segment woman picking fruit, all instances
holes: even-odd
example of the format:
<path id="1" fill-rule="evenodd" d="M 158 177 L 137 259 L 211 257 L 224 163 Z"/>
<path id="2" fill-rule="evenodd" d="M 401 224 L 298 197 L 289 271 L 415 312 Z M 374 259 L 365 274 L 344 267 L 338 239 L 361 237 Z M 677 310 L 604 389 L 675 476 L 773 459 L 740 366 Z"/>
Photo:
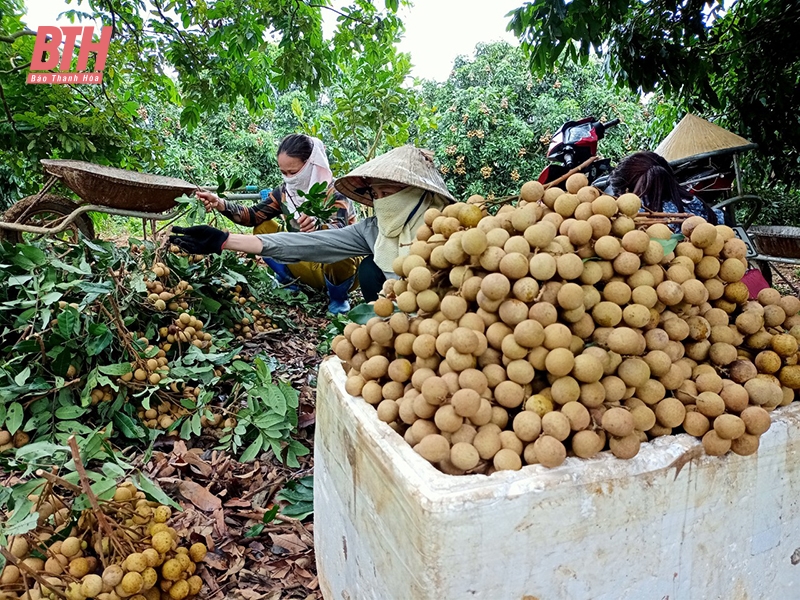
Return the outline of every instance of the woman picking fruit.
<path id="1" fill-rule="evenodd" d="M 613 189 L 613 195 L 619 195 L 628 192 L 632 192 L 641 198 L 644 207 L 654 212 L 689 213 L 701 216 L 713 225 L 724 224 L 724 217 L 721 211 L 712 209 L 701 198 L 693 197 L 681 188 L 668 162 L 661 156 L 653 152 L 637 152 L 623 159 L 610 175 L 609 181 Z"/>
<path id="2" fill-rule="evenodd" d="M 345 196 L 335 190 L 333 177 L 323 144 L 319 139 L 301 134 L 292 134 L 282 139 L 277 152 L 277 160 L 284 182 L 280 187 L 270 191 L 260 203 L 252 207 L 247 207 L 222 199 L 210 192 L 197 192 L 197 196 L 202 200 L 207 210 L 216 210 L 237 224 L 254 227 L 254 234 L 272 234 L 278 232 L 281 226 L 276 218 L 282 215 L 282 205 L 292 214 L 291 225 L 302 233 L 328 229 L 339 229 L 355 223 L 356 217 L 352 202 Z M 347 294 L 355 285 L 355 277 L 359 262 L 357 258 L 349 257 L 336 262 L 323 264 L 314 257 L 309 260 L 288 265 L 265 256 L 264 260 L 275 273 L 280 283 L 290 285 L 297 280 L 315 289 L 327 288 L 329 296 L 329 310 L 335 314 L 348 310 Z M 333 198 L 337 209 L 328 222 L 324 223 L 301 212 L 305 198 L 299 194 L 306 194 L 318 183 L 328 184 L 328 199 Z"/>
<path id="3" fill-rule="evenodd" d="M 713 225 L 726 223 L 722 210 L 712 208 L 700 198 L 691 196 L 679 184 L 668 162 L 661 156 L 653 152 L 637 152 L 623 159 L 610 175 L 610 183 L 614 193 L 632 192 L 641 198 L 643 206 L 654 212 L 681 213 L 690 213 L 704 218 Z M 758 266 L 751 266 L 742 279 L 749 291 L 751 299 L 755 299 L 760 291 L 770 287 Z"/>
<path id="4" fill-rule="evenodd" d="M 329 264 L 356 257 L 363 257 L 358 274 L 363 295 L 367 301 L 375 300 L 386 278 L 397 278 L 391 264 L 397 257 L 408 255 L 408 247 L 424 224 L 424 214 L 430 208 L 442 208 L 454 200 L 434 164 L 430 152 L 409 145 L 394 149 L 362 165 L 335 182 L 336 190 L 351 199 L 374 209 L 375 216 L 343 228 L 312 231 L 305 233 L 279 233 L 268 235 L 247 235 L 230 233 L 205 225 L 186 228 L 174 227 L 170 241 L 188 252 L 196 254 L 218 254 L 224 249 L 260 255 L 288 264 L 304 261 L 316 261 Z"/>

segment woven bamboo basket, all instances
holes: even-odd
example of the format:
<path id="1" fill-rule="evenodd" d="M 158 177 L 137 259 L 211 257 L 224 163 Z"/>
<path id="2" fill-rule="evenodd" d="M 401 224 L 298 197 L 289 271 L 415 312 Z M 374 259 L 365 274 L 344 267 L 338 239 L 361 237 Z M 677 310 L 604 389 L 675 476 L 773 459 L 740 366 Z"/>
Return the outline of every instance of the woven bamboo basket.
<path id="1" fill-rule="evenodd" d="M 747 231 L 755 238 L 755 242 L 760 252 L 767 255 L 785 258 L 800 258 L 800 227 L 780 226 L 751 226 Z"/>
<path id="2" fill-rule="evenodd" d="M 144 212 L 159 213 L 172 209 L 175 205 L 175 198 L 190 193 L 198 187 L 181 179 L 138 172 L 74 160 L 51 160 L 45 159 L 41 161 L 48 173 L 57 177 L 83 200 L 89 203 L 120 209 Z"/>

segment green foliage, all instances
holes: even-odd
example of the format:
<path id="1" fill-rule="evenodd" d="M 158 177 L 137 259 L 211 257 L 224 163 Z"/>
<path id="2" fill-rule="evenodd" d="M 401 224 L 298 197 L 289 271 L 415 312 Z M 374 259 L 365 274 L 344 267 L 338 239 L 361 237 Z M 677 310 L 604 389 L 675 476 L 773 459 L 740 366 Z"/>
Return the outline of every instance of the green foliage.
<path id="1" fill-rule="evenodd" d="M 154 173 L 181 178 L 200 185 L 219 184 L 221 178 L 226 184 L 226 189 L 234 189 L 247 184 L 262 185 L 280 182 L 280 176 L 275 159 L 276 137 L 247 112 L 242 103 L 205 114 L 195 127 L 189 128 L 180 125 L 180 106 L 162 103 L 152 103 L 142 107 L 140 125 L 158 140 L 163 149 L 159 157 L 159 163 L 151 168 Z"/>
<path id="2" fill-rule="evenodd" d="M 256 132 L 241 114 L 242 110 L 257 116 L 275 105 L 277 90 L 301 89 L 314 95 L 330 86 L 340 66 L 356 53 L 378 59 L 387 40 L 395 39 L 401 24 L 395 15 L 399 2 L 390 0 L 378 7 L 369 0 L 356 0 L 341 8 L 295 0 L 259 0 L 243 10 L 239 1 L 220 0 L 215 3 L 159 0 L 149 5 L 125 0 L 76 0 L 77 7 L 65 13 L 74 21 L 90 18 L 115 28 L 101 86 L 29 85 L 25 82 L 36 33 L 26 29 L 22 2 L 4 0 L 0 6 L 0 70 L 3 74 L 0 131 L 0 210 L 19 198 L 36 192 L 43 182 L 39 158 L 70 158 L 215 182 L 217 172 L 251 181 L 277 174 L 277 170 L 262 168 L 272 157 L 275 141 L 263 132 Z M 225 107 L 238 107 L 228 124 L 233 132 L 238 123 L 252 135 L 228 141 L 216 133 L 221 123 L 214 117 Z M 206 125 L 198 143 L 194 138 L 180 145 L 168 144 L 164 138 Z M 327 39 L 322 34 L 322 11 L 340 12 L 334 37 Z"/>
<path id="3" fill-rule="evenodd" d="M 546 163 L 544 155 L 551 136 L 564 122 L 592 115 L 601 119 L 622 118 L 623 124 L 611 130 L 599 146 L 600 153 L 616 160 L 640 148 L 644 141 L 645 129 L 642 106 L 635 94 L 620 93 L 605 81 L 599 64 L 595 60 L 584 66 L 567 65 L 538 78 L 530 76 L 524 52 L 506 43 L 479 44 L 474 58 L 459 57 L 448 80 L 442 84 L 429 82 L 423 85 L 424 101 L 438 110 L 438 127 L 429 132 L 425 141 L 436 153 L 437 161 L 449 187 L 456 197 L 464 199 L 473 194 L 503 196 L 517 193 L 522 183 L 536 178 Z"/>
<path id="4" fill-rule="evenodd" d="M 73 485 L 79 485 L 79 476 L 68 445 L 42 441 L 38 441 L 20 448 L 14 456 L 0 455 L 0 464 L 6 472 L 19 472 L 23 478 L 29 478 L 24 483 L 0 489 L 0 505 L 8 516 L 12 510 L 13 515 L 0 524 L 0 545 L 7 546 L 8 536 L 24 534 L 36 528 L 39 517 L 34 504 L 28 497 L 32 494 L 41 494 L 48 485 L 47 480 L 37 477 L 30 478 L 38 469 L 57 468 L 63 480 Z M 109 443 L 110 427 L 103 431 L 93 431 L 87 435 L 75 435 L 82 462 L 94 467 L 86 471 L 93 493 L 100 499 L 109 500 L 116 489 L 116 481 L 134 470 Z M 154 491 L 149 497 L 181 509 L 144 475 L 135 473 L 141 489 Z M 83 510 L 90 507 L 88 496 L 84 492 L 73 499 L 72 507 L 76 510 Z"/>
<path id="5" fill-rule="evenodd" d="M 336 40 L 339 45 L 357 44 L 362 52 L 339 54 L 335 69 L 335 74 L 318 106 L 309 111 L 297 97 L 292 98 L 291 109 L 305 133 L 333 141 L 327 147 L 334 174 L 344 174 L 356 166 L 391 148 L 415 141 L 434 125 L 432 111 L 425 106 L 416 90 L 408 85 L 412 65 L 408 54 L 398 52 L 396 45 L 403 32 L 402 23 L 395 17 L 386 17 L 375 30 L 356 29 L 355 33 L 346 36 L 338 33 Z M 364 39 L 371 39 L 370 44 L 364 44 Z"/>
<path id="6" fill-rule="evenodd" d="M 167 3 L 159 0 L 152 3 L 152 10 L 145 12 L 142 5 L 121 0 L 87 0 L 81 4 L 87 14 L 115 27 L 115 38 L 126 52 L 125 58 L 117 63 L 119 68 L 132 68 L 135 77 L 147 78 L 168 68 L 175 70 L 184 109 L 182 119 L 185 125 L 191 126 L 199 121 L 201 115 L 242 98 L 249 110 L 257 112 L 271 103 L 271 85 L 282 91 L 299 84 L 311 92 L 319 92 L 331 81 L 336 57 L 371 46 L 372 38 L 365 38 L 367 32 L 380 29 L 385 20 L 393 18 L 394 6 L 378 7 L 368 0 L 358 0 L 336 9 L 327 5 L 293 0 L 258 0 L 248 3 L 246 11 L 236 0 L 221 0 L 211 3 L 182 0 Z M 337 10 L 342 13 L 332 40 L 324 38 L 322 28 L 322 10 Z M 111 55 L 108 64 L 115 64 Z M 348 44 L 356 39 L 360 44 Z"/>
<path id="7" fill-rule="evenodd" d="M 796 226 L 800 225 L 800 190 L 788 188 L 784 186 L 775 186 L 769 188 L 765 187 L 747 191 L 761 197 L 763 204 L 762 209 L 753 223 L 757 225 L 791 225 Z M 748 212 L 750 208 L 742 208 L 742 217 Z"/>
<path id="8" fill-rule="evenodd" d="M 347 313 L 347 320 L 356 323 L 364 325 L 371 319 L 377 317 L 372 304 L 363 303 L 356 306 Z"/>
<path id="9" fill-rule="evenodd" d="M 136 127 L 137 111 L 140 103 L 154 96 L 164 85 L 173 87 L 171 81 L 153 72 L 148 79 L 149 85 L 137 90 L 125 85 L 120 71 L 108 66 L 103 86 L 39 85 L 26 85 L 27 71 L 34 44 L 33 32 L 26 29 L 21 16 L 23 8 L 16 4 L 11 9 L 7 6 L 0 20 L 0 38 L 0 71 L 5 71 L 0 82 L 1 105 L 0 130 L 0 211 L 17 199 L 36 192 L 43 182 L 41 166 L 37 162 L 42 158 L 71 158 L 135 168 L 150 161 L 158 149 L 158 143 L 150 134 Z M 112 53 L 120 52 L 119 44 L 112 41 Z"/>
<path id="10" fill-rule="evenodd" d="M 328 186 L 326 182 L 319 182 L 314 184 L 308 192 L 298 191 L 298 195 L 304 199 L 298 210 L 301 213 L 317 219 L 320 224 L 328 222 L 337 211 L 334 195 L 328 195 Z M 282 210 L 287 217 L 291 217 L 291 212 L 284 203 Z"/>
<path id="11" fill-rule="evenodd" d="M 800 83 L 800 49 L 794 41 L 800 20 L 800 5 L 779 0 L 742 0 L 735 2 L 708 0 L 687 3 L 676 0 L 637 1 L 605 0 L 574 0 L 567 4 L 560 0 L 534 0 L 512 12 L 509 28 L 521 37 L 534 71 L 542 74 L 561 61 L 587 62 L 592 52 L 605 56 L 607 67 L 618 83 L 636 91 L 662 93 L 682 109 L 719 117 L 718 123 L 759 144 L 759 158 L 750 165 L 755 173 L 771 181 L 775 176 L 788 184 L 800 183 L 800 126 L 797 120 L 797 87 Z"/>
<path id="12" fill-rule="evenodd" d="M 249 528 L 245 533 L 245 538 L 251 538 L 259 536 L 263 531 L 266 525 L 267 525 L 274 521 L 279 511 L 279 505 L 275 504 L 264 515 L 261 522 Z"/>
<path id="13" fill-rule="evenodd" d="M 282 511 L 283 515 L 301 520 L 313 514 L 313 476 L 305 476 L 288 482 L 284 488 L 277 494 L 276 499 L 287 502 L 287 504 Z"/>
<path id="14" fill-rule="evenodd" d="M 270 370 L 263 359 L 255 358 L 252 365 L 241 361 L 234 361 L 230 367 L 235 378 L 231 394 L 235 399 L 240 395 L 247 405 L 238 411 L 236 425 L 227 429 L 220 442 L 222 448 L 231 448 L 235 453 L 249 443 L 239 459 L 243 462 L 248 462 L 258 457 L 262 451 L 272 450 L 276 457 L 283 458 L 288 466 L 293 468 L 300 467 L 296 457 L 308 454 L 308 449 L 298 442 L 291 439 L 291 434 L 297 426 L 297 411 L 299 404 L 298 394 L 292 387 L 284 383 L 273 383 Z"/>
<path id="15" fill-rule="evenodd" d="M 112 332 L 117 326 L 112 319 L 108 299 L 115 294 L 117 305 L 127 312 L 136 313 L 140 309 L 133 290 L 116 290 L 107 269 L 122 269 L 123 258 L 109 243 L 86 245 L 86 252 L 58 259 L 49 256 L 37 247 L 20 245 L 15 248 L 4 245 L 0 250 L 0 262 L 7 263 L 2 272 L 0 349 L 5 357 L 0 372 L 0 405 L 7 427 L 63 443 L 71 432 L 87 434 L 92 430 L 84 418 L 89 409 L 79 401 L 82 381 L 76 374 L 90 372 L 94 363 L 115 364 L 123 357 L 111 346 Z M 102 374 L 95 373 L 93 377 L 98 384 L 110 384 L 117 393 L 120 387 Z M 120 399 L 103 407 L 108 417 L 122 405 Z M 21 407 L 29 406 L 23 423 Z M 124 356 L 129 362 L 133 357 Z M 137 320 L 134 316 L 129 324 Z"/>
<path id="16" fill-rule="evenodd" d="M 306 476 L 288 482 L 276 495 L 276 500 L 286 503 L 281 512 L 282 516 L 303 520 L 312 514 L 314 510 L 313 503 L 313 476 Z M 281 507 L 277 502 L 263 515 L 262 522 L 253 526 L 245 533 L 245 537 L 251 538 L 259 536 L 267 525 L 273 521 L 281 518 L 278 514 Z"/>
<path id="17" fill-rule="evenodd" d="M 290 439 L 297 425 L 297 395 L 286 383 L 272 383 L 265 357 L 258 358 L 253 365 L 239 361 L 226 370 L 239 350 L 231 330 L 246 316 L 245 305 L 226 300 L 226 290 L 245 283 L 248 293 L 262 302 L 275 287 L 265 271 L 231 253 L 210 258 L 204 263 L 190 263 L 188 257 L 169 254 L 162 258 L 171 269 L 170 278 L 193 282 L 192 292 L 181 299 L 190 305 L 190 312 L 206 324 L 204 331 L 213 335 L 211 346 L 204 352 L 195 346 L 175 344 L 166 354 L 170 369 L 156 386 L 129 381 L 133 362 L 151 359 L 160 351 L 155 342 L 178 315 L 171 310 L 159 311 L 147 298 L 146 277 L 153 281 L 154 247 L 143 244 L 146 253 L 140 257 L 106 242 L 84 241 L 59 256 L 32 245 L 0 245 L 0 400 L 0 427 L 13 435 L 18 454 L 24 451 L 26 439 L 63 445 L 71 433 L 88 437 L 102 428 L 131 444 L 152 439 L 160 432 L 143 427 L 136 412 L 164 402 L 180 404 L 186 412 L 169 427 L 185 438 L 200 434 L 202 416 L 212 417 L 211 408 L 234 414 L 242 407 L 243 416 L 232 433 L 231 445 L 236 446 L 258 439 L 292 464 L 307 450 Z M 186 385 L 203 387 L 198 397 L 183 397 L 175 392 Z M 91 393 L 98 388 L 111 389 L 111 400 L 99 402 Z M 217 406 L 223 393 L 225 406 Z M 267 406 L 269 414 L 259 412 Z"/>

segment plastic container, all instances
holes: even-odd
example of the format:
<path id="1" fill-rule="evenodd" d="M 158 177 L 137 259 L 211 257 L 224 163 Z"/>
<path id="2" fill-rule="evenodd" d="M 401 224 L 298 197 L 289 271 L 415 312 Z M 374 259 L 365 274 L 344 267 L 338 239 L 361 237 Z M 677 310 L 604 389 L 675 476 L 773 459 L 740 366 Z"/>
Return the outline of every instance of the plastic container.
<path id="1" fill-rule="evenodd" d="M 468 600 L 612 600 L 757 599 L 800 598 L 800 407 L 795 404 L 774 412 L 772 425 L 755 456 L 702 456 L 699 441 L 687 435 L 665 437 L 646 444 L 634 460 L 620 460 L 606 453 L 592 460 L 568 459 L 562 466 L 549 470 L 537 465 L 486 476 L 449 476 L 438 472 L 377 417 L 374 408 L 344 392 L 345 373 L 335 356 L 324 361 L 319 372 L 315 450 L 315 546 L 320 586 L 327 600 Z"/>

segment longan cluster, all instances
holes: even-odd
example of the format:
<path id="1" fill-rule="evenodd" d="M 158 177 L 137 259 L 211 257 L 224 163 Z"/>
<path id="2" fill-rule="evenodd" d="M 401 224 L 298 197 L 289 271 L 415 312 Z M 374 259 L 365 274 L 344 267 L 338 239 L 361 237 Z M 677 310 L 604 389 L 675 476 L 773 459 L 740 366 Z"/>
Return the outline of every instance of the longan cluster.
<path id="1" fill-rule="evenodd" d="M 137 414 L 144 425 L 153 429 L 157 428 L 164 429 L 171 427 L 176 420 L 189 413 L 187 409 L 182 406 L 173 404 L 169 402 L 162 402 L 157 405 L 148 409 L 140 407 Z"/>
<path id="2" fill-rule="evenodd" d="M 119 552 L 119 542 L 111 540 L 100 532 L 96 516 L 89 510 L 82 513 L 76 525 L 71 525 L 70 510 L 53 498 L 41 503 L 36 495 L 29 497 L 38 505 L 40 533 L 10 538 L 8 551 L 20 562 L 38 575 L 34 578 L 26 569 L 13 564 L 7 564 L 0 575 L 0 597 L 4 600 L 54 600 L 59 597 L 55 590 L 66 596 L 67 600 L 122 600 L 179 600 L 196 597 L 201 592 L 202 580 L 196 573 L 197 564 L 205 558 L 207 550 L 204 544 L 197 543 L 188 548 L 179 546 L 177 532 L 167 524 L 172 514 L 169 507 L 148 501 L 131 483 L 124 483 L 116 489 L 112 502 L 104 503 L 101 508 L 104 514 L 123 527 L 116 529 L 126 541 L 124 554 Z M 68 537 L 50 542 L 59 533 Z M 103 567 L 99 558 L 104 556 L 107 566 Z"/>
<path id="3" fill-rule="evenodd" d="M 193 291 L 193 287 L 187 281 L 182 280 L 172 288 L 165 284 L 171 272 L 168 266 L 158 261 L 150 270 L 155 274 L 158 279 L 152 281 L 145 279 L 146 286 L 148 291 L 148 300 L 156 310 L 163 311 L 168 309 L 172 311 L 188 310 L 189 306 L 188 302 L 183 298 L 185 294 Z"/>
<path id="4" fill-rule="evenodd" d="M 204 323 L 195 317 L 185 312 L 179 315 L 168 327 L 163 327 L 159 329 L 159 335 L 161 340 L 158 346 L 166 352 L 170 351 L 174 344 L 191 344 L 200 349 L 205 350 L 209 348 L 212 342 L 212 337 L 210 333 L 203 331 Z"/>
<path id="5" fill-rule="evenodd" d="M 114 390 L 108 385 L 102 385 L 104 386 L 99 386 L 93 389 L 90 395 L 91 402 L 92 406 L 96 406 L 101 402 L 109 402 L 113 400 L 114 396 Z"/>
<path id="6" fill-rule="evenodd" d="M 140 407 L 137 413 L 143 424 L 150 428 L 167 429 L 173 425 L 175 421 L 190 414 L 189 410 L 180 404 L 169 402 L 161 402 L 148 409 Z M 208 410 L 211 416 L 206 416 L 205 411 L 201 418 L 201 427 L 216 428 L 236 427 L 236 419 L 232 417 L 225 418 L 222 413 Z M 186 386 L 180 393 L 185 398 L 195 400 L 199 395 L 202 388 Z M 178 393 L 177 384 L 170 384 L 172 391 Z M 178 435 L 178 431 L 172 431 L 171 434 Z"/>
<path id="7" fill-rule="evenodd" d="M 184 251 L 178 246 L 174 244 L 170 246 L 170 252 L 174 254 L 187 257 L 190 264 L 203 262 L 206 258 L 205 255 L 201 255 L 199 254 L 195 255 L 189 254 Z"/>
<path id="8" fill-rule="evenodd" d="M 188 313 L 183 312 L 170 325 L 159 328 L 159 339 L 156 346 L 152 344 L 148 338 L 140 335 L 138 342 L 143 349 L 143 355 L 151 358 L 145 358 L 143 364 L 132 363 L 130 372 L 121 376 L 122 381 L 127 382 L 134 381 L 157 386 L 166 377 L 170 370 L 167 354 L 176 346 L 180 347 L 189 344 L 206 351 L 210 348 L 213 339 L 210 333 L 202 331 L 204 323 Z"/>
<path id="9" fill-rule="evenodd" d="M 246 296 L 244 290 L 240 284 L 234 287 L 226 290 L 233 303 L 239 305 L 244 312 L 249 315 L 240 319 L 240 321 L 229 328 L 230 332 L 235 334 L 238 341 L 248 340 L 257 334 L 275 329 L 273 322 L 259 307 L 254 296 Z M 223 293 L 226 288 L 218 288 L 218 293 Z"/>
<path id="10" fill-rule="evenodd" d="M 122 381 L 127 382 L 134 381 L 146 384 L 154 385 L 158 385 L 164 377 L 166 377 L 170 370 L 165 350 L 161 347 L 157 348 L 145 337 L 143 336 L 138 338 L 139 345 L 144 348 L 143 352 L 144 356 L 152 356 L 143 360 L 143 364 L 131 363 L 131 370 L 120 377 Z"/>
<path id="11" fill-rule="evenodd" d="M 518 206 L 503 206 L 494 217 L 486 213 L 482 196 L 428 212 L 413 244 L 392 266 L 401 279 L 388 281 L 374 308 L 376 316 L 363 326 L 350 323 L 332 345 L 348 372 L 346 391 L 376 406 L 378 415 L 411 444 L 418 453 L 448 474 L 485 473 L 537 463 L 553 468 L 570 455 L 587 459 L 608 448 L 618 458 L 633 458 L 647 439 L 682 432 L 702 438 L 707 454 L 752 454 L 770 423 L 769 410 L 792 401 L 799 386 L 800 300 L 767 289 L 753 302 L 744 283 L 746 247 L 726 225 L 715 226 L 698 217 L 681 218 L 683 241 L 674 245 L 669 225 L 641 211 L 641 199 L 630 193 L 614 199 L 591 187 L 581 174 L 570 176 L 564 190 L 530 182 L 522 186 Z"/>
<path id="12" fill-rule="evenodd" d="M 0 429 L 0 452 L 13 448 L 19 448 L 29 443 L 30 439 L 29 434 L 19 430 L 12 436 L 10 432 L 4 429 Z"/>

